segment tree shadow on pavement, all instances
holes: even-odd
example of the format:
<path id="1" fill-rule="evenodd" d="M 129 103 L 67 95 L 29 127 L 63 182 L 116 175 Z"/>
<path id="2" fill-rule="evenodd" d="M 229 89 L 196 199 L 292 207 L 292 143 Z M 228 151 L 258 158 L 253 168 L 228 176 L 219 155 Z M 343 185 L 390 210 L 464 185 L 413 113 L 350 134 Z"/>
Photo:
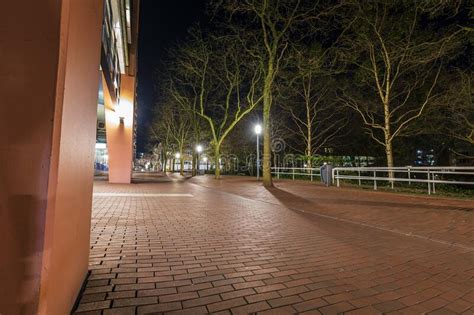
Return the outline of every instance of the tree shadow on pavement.
<path id="1" fill-rule="evenodd" d="M 361 206 L 381 209 L 384 208 L 398 208 L 424 210 L 458 211 L 468 212 L 474 211 L 474 207 L 436 204 L 432 202 L 423 203 L 421 202 L 416 203 L 408 202 L 402 200 L 398 201 L 376 200 L 370 200 L 366 198 L 359 199 L 349 198 L 344 198 L 344 193 L 342 192 L 334 197 L 330 197 L 326 196 L 320 191 L 310 198 L 304 198 L 277 187 L 266 188 L 279 202 L 287 207 L 302 211 L 311 211 L 329 205 L 335 206 L 339 205 L 344 207 L 351 206 Z"/>
<path id="2" fill-rule="evenodd" d="M 306 211 L 317 210 L 315 203 L 307 199 L 301 197 L 289 192 L 276 187 L 267 187 L 266 190 L 276 199 L 283 205 L 288 208 L 292 210 Z"/>
<path id="3" fill-rule="evenodd" d="M 357 200 L 352 198 L 348 199 L 341 198 L 342 194 L 337 198 L 329 198 L 320 196 L 313 198 L 314 202 L 321 202 L 326 204 L 330 203 L 336 205 L 352 205 L 383 208 L 399 208 L 427 210 L 437 210 L 460 211 L 474 211 L 474 208 L 465 206 L 467 207 L 447 205 L 436 204 L 434 200 L 423 200 L 427 203 L 422 202 L 421 198 L 419 203 L 415 203 L 403 201 L 403 196 L 398 197 L 402 199 L 398 201 L 379 201 L 375 200 L 361 199 Z"/>

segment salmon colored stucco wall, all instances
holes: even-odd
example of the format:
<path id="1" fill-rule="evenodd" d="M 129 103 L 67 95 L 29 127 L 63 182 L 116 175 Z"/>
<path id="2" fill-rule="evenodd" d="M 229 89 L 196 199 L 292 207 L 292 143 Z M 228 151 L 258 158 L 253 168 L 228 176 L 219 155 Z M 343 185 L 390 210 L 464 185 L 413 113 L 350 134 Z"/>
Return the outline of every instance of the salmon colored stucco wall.
<path id="1" fill-rule="evenodd" d="M 135 77 L 122 74 L 121 78 L 120 95 L 120 104 L 116 104 L 112 103 L 110 95 L 107 88 L 104 88 L 104 96 L 106 123 L 106 133 L 108 154 L 109 174 L 109 183 L 131 183 L 132 167 L 133 143 L 133 131 L 135 84 Z M 103 79 L 103 86 L 106 87 L 105 79 Z M 124 117 L 122 124 L 120 121 L 120 117 Z"/>
<path id="2" fill-rule="evenodd" d="M 0 311 L 1 315 L 18 314 L 67 314 L 71 310 L 87 271 L 89 240 L 96 116 L 102 9 L 102 1 L 92 0 L 26 0 L 2 2 L 2 12 L 6 12 L 0 20 L 0 54 L 2 61 L 0 72 L 0 229 Z"/>

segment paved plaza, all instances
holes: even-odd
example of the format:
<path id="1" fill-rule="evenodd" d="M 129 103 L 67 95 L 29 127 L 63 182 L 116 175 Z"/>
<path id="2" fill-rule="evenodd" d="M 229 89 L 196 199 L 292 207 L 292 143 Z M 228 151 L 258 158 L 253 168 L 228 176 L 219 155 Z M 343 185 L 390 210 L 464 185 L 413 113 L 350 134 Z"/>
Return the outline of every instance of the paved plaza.
<path id="1" fill-rule="evenodd" d="M 474 206 L 472 200 L 460 200 L 409 196 L 344 188 L 327 187 L 307 182 L 278 181 L 275 188 L 267 190 L 251 178 L 228 177 L 217 181 L 205 175 L 187 180 L 168 178 L 142 178 L 131 185 L 114 185 L 98 180 L 94 187 L 90 264 L 90 272 L 76 310 L 77 314 L 159 314 L 166 313 L 207 314 L 250 314 L 474 314 Z"/>

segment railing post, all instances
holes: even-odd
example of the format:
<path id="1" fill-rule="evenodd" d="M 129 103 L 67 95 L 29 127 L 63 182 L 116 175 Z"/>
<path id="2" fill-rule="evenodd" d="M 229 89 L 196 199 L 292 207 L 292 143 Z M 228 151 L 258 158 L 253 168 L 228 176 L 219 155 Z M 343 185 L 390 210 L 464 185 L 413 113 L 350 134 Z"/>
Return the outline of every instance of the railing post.
<path id="1" fill-rule="evenodd" d="M 292 171 L 292 180 L 295 180 L 295 169 L 293 166 Z"/>
<path id="2" fill-rule="evenodd" d="M 337 187 L 340 187 L 339 170 L 337 168 L 336 173 L 337 183 Z"/>
<path id="3" fill-rule="evenodd" d="M 310 172 L 310 180 L 313 181 L 313 170 L 311 167 Z"/>
<path id="4" fill-rule="evenodd" d="M 433 194 L 436 194 L 436 190 L 435 186 L 436 182 L 435 184 L 436 177 L 435 179 L 435 173 L 432 173 L 431 178 L 432 176 L 433 181 L 432 185 L 433 184 L 432 190 Z"/>
<path id="5" fill-rule="evenodd" d="M 278 167 L 276 169 L 277 173 L 277 177 L 279 180 L 280 176 L 280 168 Z"/>
<path id="6" fill-rule="evenodd" d="M 374 169 L 374 177 L 373 175 L 374 179 L 374 190 L 377 190 L 377 185 L 376 176 L 376 172 Z"/>
<path id="7" fill-rule="evenodd" d="M 361 177 L 360 179 L 361 175 L 360 168 L 358 171 L 358 177 L 359 177 L 358 181 L 358 185 L 361 186 Z"/>
<path id="8" fill-rule="evenodd" d="M 408 184 L 411 185 L 411 167 L 406 168 L 408 169 Z"/>

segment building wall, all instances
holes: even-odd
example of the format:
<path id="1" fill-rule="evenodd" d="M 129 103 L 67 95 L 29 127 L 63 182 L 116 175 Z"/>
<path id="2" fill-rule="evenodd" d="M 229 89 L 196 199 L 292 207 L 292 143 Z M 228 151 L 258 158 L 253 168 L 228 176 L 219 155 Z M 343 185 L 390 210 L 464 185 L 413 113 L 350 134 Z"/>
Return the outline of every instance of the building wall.
<path id="1" fill-rule="evenodd" d="M 2 56 L 2 68 L 0 72 L 0 176 L 0 229 L 2 233 L 0 240 L 0 314 L 69 314 L 86 274 L 89 245 L 91 199 L 92 195 L 93 156 L 94 152 L 102 3 L 96 0 L 57 0 L 39 1 L 6 1 L 2 7 L 3 12 L 8 12 L 0 21 L 0 49 Z"/>
<path id="2" fill-rule="evenodd" d="M 109 172 L 109 183 L 131 183 L 132 168 L 133 148 L 134 110 L 135 77 L 130 76 L 123 74 L 121 78 L 120 97 L 120 104 L 115 104 L 112 99 L 107 89 L 104 89 L 104 96 L 106 123 L 106 133 L 108 154 Z M 120 115 L 124 118 L 122 124 L 120 121 Z"/>

